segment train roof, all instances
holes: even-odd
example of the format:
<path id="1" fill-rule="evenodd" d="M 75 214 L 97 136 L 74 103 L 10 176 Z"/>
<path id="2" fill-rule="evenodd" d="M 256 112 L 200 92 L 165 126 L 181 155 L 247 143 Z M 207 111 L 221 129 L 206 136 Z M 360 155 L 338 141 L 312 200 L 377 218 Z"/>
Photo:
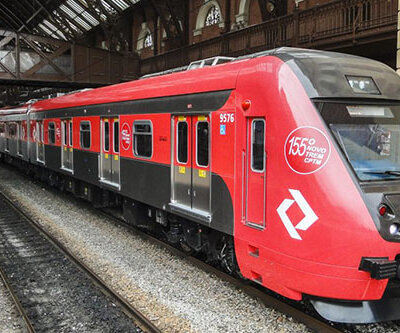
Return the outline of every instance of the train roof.
<path id="1" fill-rule="evenodd" d="M 368 98 L 392 100 L 400 100 L 400 78 L 398 74 L 388 66 L 378 61 L 358 56 L 334 52 L 284 47 L 263 53 L 266 55 L 273 55 L 278 57 L 284 61 L 290 66 L 302 83 L 310 98 L 351 98 Z M 376 86 L 376 91 L 370 89 L 365 91 L 359 89 L 355 89 L 350 84 L 358 79 Z"/>
<path id="2" fill-rule="evenodd" d="M 10 107 L 12 106 L 8 106 L 1 108 L 0 109 L 0 116 L 15 114 L 22 114 L 27 112 L 28 110 L 29 104 L 23 104 L 25 105 L 16 106 Z"/>
<path id="3" fill-rule="evenodd" d="M 343 99 L 366 98 L 400 100 L 400 78 L 391 68 L 377 61 L 361 57 L 340 53 L 284 47 L 276 49 L 257 53 L 238 58 L 234 61 L 213 67 L 209 67 L 163 75 L 95 89 L 36 102 L 32 107 L 33 112 L 48 110 L 69 108 L 89 105 L 104 104 L 140 99 L 154 98 L 234 89 L 236 85 L 236 80 L 239 72 L 251 59 L 269 56 L 274 56 L 279 58 L 290 66 L 302 83 L 310 98 L 339 98 Z M 350 85 L 349 77 L 371 78 L 377 87 L 377 92 L 367 93 L 354 90 Z"/>

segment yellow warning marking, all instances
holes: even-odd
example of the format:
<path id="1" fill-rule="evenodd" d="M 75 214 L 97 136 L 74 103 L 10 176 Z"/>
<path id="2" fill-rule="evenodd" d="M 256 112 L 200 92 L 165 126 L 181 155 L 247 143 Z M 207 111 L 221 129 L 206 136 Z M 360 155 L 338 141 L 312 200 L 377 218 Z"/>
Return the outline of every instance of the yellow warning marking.
<path id="1" fill-rule="evenodd" d="M 207 117 L 205 116 L 198 116 L 198 121 L 203 121 L 207 120 Z"/>
<path id="2" fill-rule="evenodd" d="M 108 122 L 110 120 L 106 119 L 103 119 L 104 122 Z"/>
<path id="3" fill-rule="evenodd" d="M 178 116 L 178 120 L 181 121 L 185 121 L 186 119 L 186 117 L 184 116 Z"/>
<path id="4" fill-rule="evenodd" d="M 109 155 L 110 154 L 105 153 L 107 154 L 104 154 L 105 159 L 108 159 Z"/>
<path id="5" fill-rule="evenodd" d="M 118 161 L 119 157 L 118 155 L 114 155 L 114 160 L 117 161 Z"/>
<path id="6" fill-rule="evenodd" d="M 114 118 L 113 120 L 114 122 L 120 120 L 118 118 Z"/>
<path id="7" fill-rule="evenodd" d="M 69 151 L 72 152 L 73 152 L 73 148 L 69 148 Z"/>
<path id="8" fill-rule="evenodd" d="M 206 178 L 207 174 L 206 170 L 200 170 L 199 168 L 198 173 L 199 177 L 204 178 Z"/>
<path id="9" fill-rule="evenodd" d="M 64 151 L 67 151 L 67 147 L 65 145 L 64 147 Z"/>
<path id="10" fill-rule="evenodd" d="M 185 174 L 186 170 L 185 166 L 179 166 L 179 173 L 184 174 Z"/>

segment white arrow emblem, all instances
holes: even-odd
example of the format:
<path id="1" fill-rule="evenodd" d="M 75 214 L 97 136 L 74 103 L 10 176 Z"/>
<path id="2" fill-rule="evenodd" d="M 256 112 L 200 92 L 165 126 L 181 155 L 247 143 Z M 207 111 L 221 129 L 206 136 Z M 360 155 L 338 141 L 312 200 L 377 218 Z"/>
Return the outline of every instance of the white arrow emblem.
<path id="1" fill-rule="evenodd" d="M 307 202 L 304 197 L 299 190 L 289 189 L 289 191 L 294 199 L 284 199 L 283 201 L 277 209 L 278 214 L 291 237 L 295 239 L 302 240 L 302 239 L 297 230 L 301 230 L 305 231 L 313 224 L 318 220 L 318 217 Z M 291 207 L 294 202 L 296 202 L 303 213 L 304 217 L 295 227 L 285 212 Z"/>

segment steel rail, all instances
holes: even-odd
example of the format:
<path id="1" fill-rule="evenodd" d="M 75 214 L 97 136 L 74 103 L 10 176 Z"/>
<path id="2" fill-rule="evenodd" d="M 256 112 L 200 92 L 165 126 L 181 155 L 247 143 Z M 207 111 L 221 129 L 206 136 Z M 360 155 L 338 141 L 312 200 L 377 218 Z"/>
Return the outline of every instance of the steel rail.
<path id="1" fill-rule="evenodd" d="M 137 309 L 133 306 L 122 296 L 112 288 L 91 269 L 48 232 L 25 212 L 25 210 L 12 201 L 1 189 L 0 194 L 9 205 L 49 241 L 79 268 L 86 273 L 91 280 L 95 283 L 104 294 L 114 299 L 126 314 L 136 322 L 140 328 L 149 333 L 161 333 L 161 330 L 150 320 Z M 24 319 L 27 318 L 29 320 L 24 310 L 16 297 L 14 292 L 11 292 L 12 296 Z M 5 275 L 1 274 L 3 281 L 9 285 Z M 28 332 L 34 332 L 34 331 L 31 325 L 32 330 Z"/>
<path id="2" fill-rule="evenodd" d="M 26 326 L 27 331 L 30 333 L 35 333 L 35 331 L 27 314 L 12 287 L 6 275 L 0 266 L 0 277 L 13 300 L 15 305 L 23 320 Z"/>
<path id="3" fill-rule="evenodd" d="M 310 315 L 291 305 L 251 285 L 247 284 L 245 280 L 241 280 L 230 275 L 184 252 L 148 234 L 129 224 L 121 218 L 117 217 L 106 211 L 100 209 L 96 209 L 89 204 L 87 204 L 94 209 L 94 211 L 107 218 L 112 220 L 114 224 L 121 225 L 142 238 L 151 242 L 156 245 L 169 251 L 173 254 L 189 262 L 199 268 L 215 275 L 219 278 L 231 284 L 245 292 L 249 296 L 257 298 L 265 305 L 270 308 L 277 310 L 294 318 L 305 325 L 314 332 L 323 333 L 338 333 L 342 331 L 330 325 L 326 322 Z"/>

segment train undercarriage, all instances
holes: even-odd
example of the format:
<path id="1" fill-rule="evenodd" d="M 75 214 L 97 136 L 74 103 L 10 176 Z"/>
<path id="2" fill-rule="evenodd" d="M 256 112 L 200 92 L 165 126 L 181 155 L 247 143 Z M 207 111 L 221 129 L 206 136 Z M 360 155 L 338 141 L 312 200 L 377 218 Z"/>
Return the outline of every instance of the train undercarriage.
<path id="1" fill-rule="evenodd" d="M 226 272 L 236 276 L 240 275 L 234 249 L 234 242 L 233 237 L 199 224 L 177 215 L 145 204 L 123 196 L 117 193 L 48 169 L 41 166 L 32 164 L 0 153 L 0 161 L 13 166 L 28 176 L 45 183 L 64 192 L 68 192 L 79 198 L 91 202 L 94 207 L 101 209 L 110 208 L 118 212 L 128 224 L 143 230 L 176 247 L 181 248 L 184 252 L 199 257 L 206 262 L 222 269 Z"/>

